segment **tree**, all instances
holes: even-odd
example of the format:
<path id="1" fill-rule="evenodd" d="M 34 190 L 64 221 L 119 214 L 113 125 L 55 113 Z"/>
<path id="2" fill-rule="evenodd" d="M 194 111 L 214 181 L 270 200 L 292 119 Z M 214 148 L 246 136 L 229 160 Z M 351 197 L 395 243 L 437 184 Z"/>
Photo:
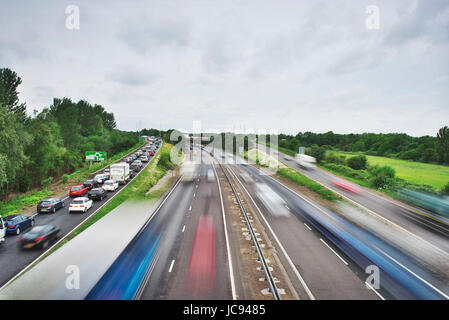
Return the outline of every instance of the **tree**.
<path id="1" fill-rule="evenodd" d="M 25 103 L 20 104 L 19 101 L 17 88 L 21 83 L 22 81 L 20 77 L 18 77 L 17 73 L 7 68 L 2 68 L 0 71 L 0 104 L 4 106 L 9 111 L 15 114 L 20 123 L 25 123 L 27 118 L 26 111 L 26 107 Z"/>
<path id="2" fill-rule="evenodd" d="M 362 155 L 358 156 L 356 156 L 352 157 L 347 160 L 347 165 L 353 169 L 357 170 L 366 169 L 367 164 L 367 160 L 366 156 Z"/>
<path id="3" fill-rule="evenodd" d="M 439 155 L 439 159 L 441 163 L 449 163 L 449 127 L 447 126 L 443 126 L 445 127 L 440 128 L 437 134 L 437 151 Z"/>

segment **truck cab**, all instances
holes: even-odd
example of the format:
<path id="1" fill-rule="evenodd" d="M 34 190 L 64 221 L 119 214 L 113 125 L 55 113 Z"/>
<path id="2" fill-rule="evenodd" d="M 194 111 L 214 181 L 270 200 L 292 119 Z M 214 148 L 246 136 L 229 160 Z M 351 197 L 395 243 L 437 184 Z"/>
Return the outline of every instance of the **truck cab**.
<path id="1" fill-rule="evenodd" d="M 5 220 L 1 217 L 0 218 L 0 245 L 1 245 L 5 242 L 5 238 L 6 228 L 7 228 Z"/>

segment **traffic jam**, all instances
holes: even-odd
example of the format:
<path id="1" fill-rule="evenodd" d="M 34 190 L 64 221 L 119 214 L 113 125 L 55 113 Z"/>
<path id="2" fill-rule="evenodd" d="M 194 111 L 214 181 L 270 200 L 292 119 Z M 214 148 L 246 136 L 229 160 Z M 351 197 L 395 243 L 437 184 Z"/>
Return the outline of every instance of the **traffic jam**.
<path id="1" fill-rule="evenodd" d="M 161 139 L 158 138 L 150 142 L 134 153 L 105 168 L 102 173 L 97 173 L 92 179 L 88 179 L 82 184 L 70 186 L 67 197 L 62 199 L 53 197 L 41 199 L 36 206 L 36 212 L 33 216 L 17 215 L 9 215 L 1 221 L 6 239 L 2 239 L 2 247 L 10 247 L 15 237 L 21 249 L 30 249 L 34 248 L 44 250 L 77 226 L 89 216 L 85 213 L 96 211 L 110 198 L 125 185 L 131 181 L 152 159 L 161 146 Z M 69 219 L 68 216 L 76 216 L 75 219 Z"/>

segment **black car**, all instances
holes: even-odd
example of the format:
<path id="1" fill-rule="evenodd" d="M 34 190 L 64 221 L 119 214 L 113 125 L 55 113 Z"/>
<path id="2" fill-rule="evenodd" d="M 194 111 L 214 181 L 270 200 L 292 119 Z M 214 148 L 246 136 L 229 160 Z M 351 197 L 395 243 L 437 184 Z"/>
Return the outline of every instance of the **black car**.
<path id="1" fill-rule="evenodd" d="M 40 225 L 33 228 L 19 239 L 19 243 L 23 249 L 38 247 L 45 249 L 50 245 L 50 243 L 57 239 L 60 233 L 60 229 L 52 225 Z"/>
<path id="2" fill-rule="evenodd" d="M 14 234 L 19 235 L 22 231 L 34 226 L 35 222 L 33 217 L 21 215 L 10 215 L 5 218 L 6 226 L 6 234 Z"/>
<path id="3" fill-rule="evenodd" d="M 138 164 L 134 163 L 133 162 L 130 166 L 130 169 L 135 172 L 141 171 L 140 170 L 140 166 Z"/>
<path id="4" fill-rule="evenodd" d="M 130 179 L 132 179 L 135 175 L 134 171 L 132 169 L 131 171 L 130 169 L 129 174 Z"/>
<path id="5" fill-rule="evenodd" d="M 59 209 L 64 207 L 64 201 L 58 198 L 43 198 L 37 205 L 37 212 L 40 213 L 54 213 Z"/>
<path id="6" fill-rule="evenodd" d="M 100 201 L 108 195 L 106 191 L 102 188 L 93 188 L 88 194 L 88 198 L 94 200 L 98 200 Z"/>
<path id="7" fill-rule="evenodd" d="M 94 188 L 96 188 L 100 185 L 99 184 L 97 181 L 93 180 L 88 180 L 84 182 L 83 185 L 89 189 L 87 190 L 90 190 Z"/>

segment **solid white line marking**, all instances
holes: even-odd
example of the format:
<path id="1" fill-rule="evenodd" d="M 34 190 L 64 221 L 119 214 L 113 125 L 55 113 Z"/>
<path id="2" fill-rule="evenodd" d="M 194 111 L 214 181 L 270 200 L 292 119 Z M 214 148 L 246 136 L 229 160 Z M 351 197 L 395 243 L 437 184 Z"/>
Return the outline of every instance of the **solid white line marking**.
<path id="1" fill-rule="evenodd" d="M 305 222 L 304 224 L 311 232 L 312 230 Z"/>
<path id="2" fill-rule="evenodd" d="M 380 299 L 385 300 L 385 298 L 377 292 L 377 290 L 372 287 L 368 282 L 365 282 L 366 286 L 373 291 L 374 291 L 374 292 Z"/>
<path id="3" fill-rule="evenodd" d="M 413 275 L 424 283 L 431 288 L 447 299 L 449 299 L 449 296 L 440 290 L 424 279 L 417 274 L 412 271 L 402 264 L 392 257 L 382 250 L 378 249 L 383 253 L 407 271 Z"/>
<path id="4" fill-rule="evenodd" d="M 334 250 L 321 238 L 320 237 L 320 241 L 326 245 L 345 265 L 348 265 L 348 263 Z"/>
<path id="5" fill-rule="evenodd" d="M 213 164 L 212 165 L 216 178 L 220 196 L 221 206 L 222 210 L 223 222 L 225 234 L 226 243 L 228 260 L 229 260 L 229 269 L 231 284 L 231 289 L 233 300 L 237 300 L 235 285 L 234 281 L 234 277 L 232 261 L 230 249 L 228 233 L 227 234 L 227 229 L 225 213 L 224 205 L 221 188 L 216 170 Z"/>
<path id="6" fill-rule="evenodd" d="M 230 171 L 235 177 L 238 182 L 242 187 L 251 200 L 253 204 L 257 210 L 267 226 L 274 238 L 278 244 L 291 267 L 297 277 L 301 283 L 304 289 L 311 300 L 315 300 L 315 298 L 309 288 L 289 256 L 271 227 L 259 208 L 255 202 L 253 198 L 240 180 L 237 176 L 233 171 L 232 168 Z"/>
<path id="7" fill-rule="evenodd" d="M 285 207 L 288 208 L 286 209 L 290 211 L 290 209 L 286 204 Z"/>
<path id="8" fill-rule="evenodd" d="M 183 233 L 184 231 L 186 226 L 184 224 L 182 231 Z"/>
<path id="9" fill-rule="evenodd" d="M 175 260 L 172 260 L 170 267 L 168 271 L 170 273 L 171 273 Z"/>

